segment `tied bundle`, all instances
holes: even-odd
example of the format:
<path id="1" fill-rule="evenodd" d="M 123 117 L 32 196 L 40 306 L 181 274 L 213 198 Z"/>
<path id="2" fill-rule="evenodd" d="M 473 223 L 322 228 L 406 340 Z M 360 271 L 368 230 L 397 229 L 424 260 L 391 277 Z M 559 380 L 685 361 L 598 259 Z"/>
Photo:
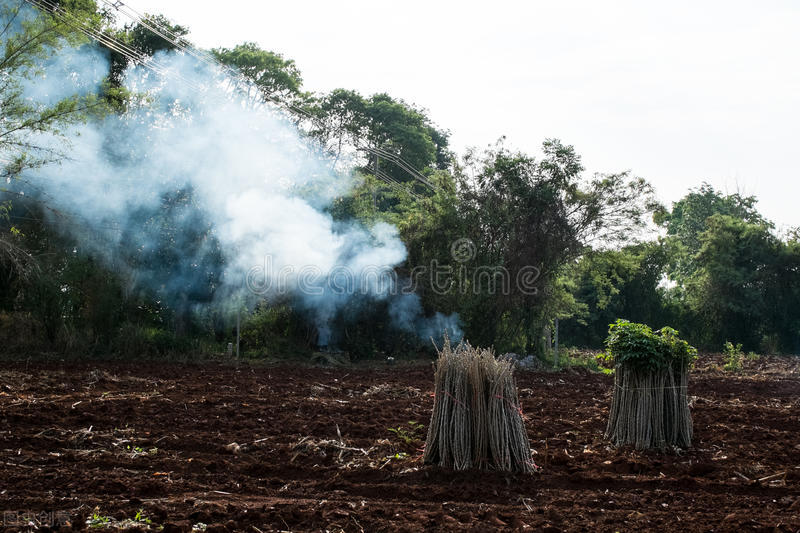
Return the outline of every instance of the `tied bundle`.
<path id="1" fill-rule="evenodd" d="M 671 446 L 688 448 L 691 444 L 693 430 L 687 392 L 689 370 L 697 354 L 696 350 L 678 337 L 676 331 L 668 327 L 654 332 L 646 325 L 619 320 L 611 325 L 607 342 L 607 359 L 614 363 L 615 377 L 608 423 L 605 435 L 615 445 L 634 445 L 637 449 L 664 448 Z"/>
<path id="2" fill-rule="evenodd" d="M 435 401 L 425 447 L 424 462 L 463 471 L 472 468 L 513 472 L 533 472 L 534 466 L 531 457 L 530 446 L 523 420 L 513 373 L 513 362 L 506 358 L 496 358 L 490 349 L 477 349 L 465 342 L 452 349 L 449 339 L 445 338 L 444 346 L 439 350 L 435 376 Z"/>

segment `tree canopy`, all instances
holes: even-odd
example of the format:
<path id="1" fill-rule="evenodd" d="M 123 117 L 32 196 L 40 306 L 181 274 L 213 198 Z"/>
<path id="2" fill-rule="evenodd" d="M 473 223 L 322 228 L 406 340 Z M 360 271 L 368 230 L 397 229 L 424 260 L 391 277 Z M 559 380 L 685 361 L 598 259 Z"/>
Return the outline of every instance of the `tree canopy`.
<path id="1" fill-rule="evenodd" d="M 217 48 L 212 50 L 213 55 L 220 61 L 228 66 L 233 67 L 242 75 L 253 83 L 261 93 L 262 97 L 268 100 L 275 100 L 291 104 L 302 98 L 302 75 L 292 59 L 285 59 L 281 54 L 261 49 L 256 43 L 247 42 L 231 48 Z"/>

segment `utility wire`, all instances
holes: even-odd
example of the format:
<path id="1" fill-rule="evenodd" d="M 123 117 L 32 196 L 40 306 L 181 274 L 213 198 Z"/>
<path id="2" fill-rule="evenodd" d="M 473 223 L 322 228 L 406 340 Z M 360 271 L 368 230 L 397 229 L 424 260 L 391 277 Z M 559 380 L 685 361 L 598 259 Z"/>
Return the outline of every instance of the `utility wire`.
<path id="1" fill-rule="evenodd" d="M 100 0 L 105 4 L 130 18 L 133 22 L 141 25 L 156 35 L 168 41 L 179 50 L 209 65 L 219 68 L 234 80 L 237 88 L 242 85 L 248 88 L 247 95 L 253 88 L 266 99 L 280 108 L 285 108 L 312 121 L 318 127 L 323 127 L 316 118 L 304 110 L 266 94 L 240 73 L 206 52 L 202 52 L 158 22 L 141 15 L 132 8 L 128 8 L 121 2 L 111 2 L 107 0 Z M 163 77 L 172 75 L 180 79 L 184 84 L 199 92 L 203 88 L 170 69 L 148 55 L 93 27 L 85 21 L 78 19 L 50 0 L 24 0 L 30 4 L 59 17 L 70 26 L 126 58 L 133 63 L 144 67 Z M 439 189 L 401 157 L 385 150 L 362 146 L 359 139 L 355 139 L 354 143 L 357 150 L 388 159 L 414 178 L 432 189 Z M 404 187 L 399 182 L 390 178 L 384 171 L 375 176 L 394 189 Z M 417 199 L 421 197 L 410 191 L 411 195 Z"/>
<path id="2" fill-rule="evenodd" d="M 180 81 L 195 91 L 202 91 L 203 87 L 177 73 L 172 71 L 165 65 L 144 53 L 133 48 L 110 35 L 94 27 L 85 21 L 79 19 L 50 0 L 24 0 L 43 11 L 48 12 L 59 18 L 65 23 L 95 41 L 125 57 L 134 64 L 142 66 L 163 77 L 172 75 L 180 79 Z"/>
<path id="3" fill-rule="evenodd" d="M 176 34 L 156 20 L 150 19 L 120 1 L 100 0 L 105 4 L 126 16 L 172 44 L 182 51 L 193 56 L 207 64 L 219 67 L 230 76 L 248 86 L 253 85 L 252 81 L 244 77 L 240 72 L 225 64 L 209 53 L 199 51 L 189 42 Z M 425 176 L 399 155 L 387 151 L 383 149 L 361 146 L 360 139 L 355 139 L 356 149 L 388 159 L 394 163 L 414 178 L 432 189 L 437 190 L 437 186 L 428 180 Z M 310 120 L 318 127 L 322 127 L 317 118 L 302 109 L 272 97 L 262 91 L 256 85 L 255 89 L 267 99 L 280 107 L 285 108 Z"/>

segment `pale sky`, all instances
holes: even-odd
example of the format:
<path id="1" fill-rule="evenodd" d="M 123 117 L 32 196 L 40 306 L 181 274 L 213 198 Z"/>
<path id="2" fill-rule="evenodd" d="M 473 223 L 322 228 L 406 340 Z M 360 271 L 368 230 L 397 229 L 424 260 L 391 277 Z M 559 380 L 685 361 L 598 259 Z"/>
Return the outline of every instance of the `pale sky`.
<path id="1" fill-rule="evenodd" d="M 381 91 L 426 108 L 436 124 L 452 132 L 451 145 L 461 153 L 466 146 L 484 147 L 506 134 L 510 146 L 536 155 L 544 138 L 555 137 L 575 146 L 589 172 L 631 171 L 654 184 L 662 201 L 674 201 L 705 180 L 721 190 L 757 195 L 761 211 L 780 227 L 800 225 L 800 172 L 800 1 L 677 1 L 667 2 L 572 0 L 547 1 L 428 1 L 380 2 L 363 0 L 258 2 L 239 0 L 220 2 L 132 0 L 126 3 L 139 12 L 159 13 L 191 29 L 190 39 L 201 47 L 233 46 L 247 40 L 295 60 L 303 75 L 305 90 L 324 91 L 340 87 L 357 90 L 365 95 Z"/>

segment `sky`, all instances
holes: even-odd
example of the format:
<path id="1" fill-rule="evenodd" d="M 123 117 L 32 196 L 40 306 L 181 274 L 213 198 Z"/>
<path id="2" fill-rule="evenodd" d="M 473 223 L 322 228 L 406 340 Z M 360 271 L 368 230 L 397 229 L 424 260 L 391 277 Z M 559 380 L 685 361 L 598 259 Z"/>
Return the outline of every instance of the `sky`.
<path id="1" fill-rule="evenodd" d="M 426 109 L 436 125 L 451 132 L 451 145 L 459 154 L 469 147 L 484 148 L 506 135 L 508 146 L 536 155 L 545 138 L 557 138 L 576 147 L 588 173 L 630 171 L 654 184 L 663 203 L 673 202 L 704 181 L 725 192 L 758 196 L 760 210 L 780 228 L 800 226 L 798 157 L 800 149 L 800 2 L 718 0 L 661 2 L 576 0 L 475 2 L 442 0 L 381 2 L 363 0 L 271 2 L 229 0 L 223 3 L 182 0 L 131 0 L 125 3 L 139 12 L 162 14 L 190 29 L 189 39 L 202 48 L 229 47 L 248 40 L 295 60 L 304 77 L 304 90 L 325 91 L 342 87 L 368 94 L 385 92 Z"/>

